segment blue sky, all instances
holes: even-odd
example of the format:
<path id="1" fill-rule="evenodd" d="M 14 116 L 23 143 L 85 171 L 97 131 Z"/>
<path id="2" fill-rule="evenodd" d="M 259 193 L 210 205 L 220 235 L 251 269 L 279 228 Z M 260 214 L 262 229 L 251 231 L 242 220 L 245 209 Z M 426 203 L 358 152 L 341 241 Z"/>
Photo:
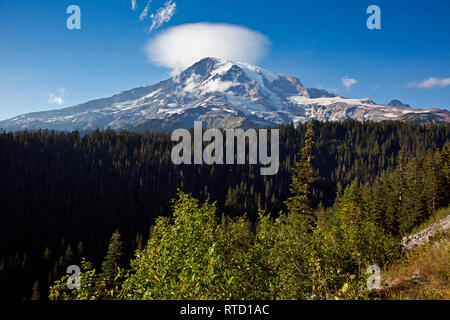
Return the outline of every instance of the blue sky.
<path id="1" fill-rule="evenodd" d="M 0 120 L 24 113 L 68 107 L 93 99 L 110 96 L 125 90 L 155 83 L 169 77 L 171 70 L 149 62 L 145 49 L 147 42 L 169 28 L 187 23 L 216 22 L 243 26 L 264 34 L 271 42 L 268 53 L 256 64 L 275 73 L 298 76 L 305 86 L 333 90 L 340 95 L 357 98 L 372 97 L 377 103 L 386 103 L 395 98 L 419 108 L 436 107 L 450 109 L 450 1 L 364 0 L 321 1 L 283 0 L 272 1 L 252 0 L 226 1 L 204 0 L 175 0 L 176 12 L 170 20 L 150 32 L 151 17 L 139 22 L 139 17 L 148 0 L 137 0 L 137 10 L 131 10 L 131 0 L 94 1 L 90 0 L 0 0 Z M 66 8 L 74 3 L 81 8 L 82 30 L 68 30 L 66 26 Z M 366 9 L 371 3 L 381 7 L 381 30 L 368 30 Z M 166 0 L 153 0 L 149 12 L 154 14 L 164 5 Z M 343 85 L 343 77 L 357 80 L 349 89 Z M 429 77 L 433 80 L 423 83 Z"/>

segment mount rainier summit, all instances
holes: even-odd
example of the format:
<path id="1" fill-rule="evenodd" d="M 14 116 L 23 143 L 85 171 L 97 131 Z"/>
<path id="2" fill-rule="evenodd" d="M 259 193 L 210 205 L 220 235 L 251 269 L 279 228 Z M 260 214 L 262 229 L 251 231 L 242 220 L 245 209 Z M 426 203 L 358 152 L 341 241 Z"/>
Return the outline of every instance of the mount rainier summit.
<path id="1" fill-rule="evenodd" d="M 203 121 L 207 127 L 228 128 L 271 127 L 294 122 L 295 124 L 313 119 L 324 121 L 337 121 L 348 119 L 363 121 L 372 121 L 395 120 L 428 123 L 450 122 L 450 111 L 435 109 L 425 110 L 414 109 L 394 99 L 389 105 L 378 105 L 370 99 L 350 99 L 322 90 L 304 87 L 298 78 L 284 75 L 277 76 L 266 70 L 247 64 L 212 58 L 205 58 L 174 77 L 156 84 L 123 92 L 112 97 L 95 100 L 65 109 L 25 114 L 0 122 L 0 129 L 11 131 L 48 129 L 68 131 L 76 130 L 87 131 L 110 128 L 116 130 L 127 129 L 137 131 L 168 132 L 177 128 L 192 128 L 195 121 Z"/>

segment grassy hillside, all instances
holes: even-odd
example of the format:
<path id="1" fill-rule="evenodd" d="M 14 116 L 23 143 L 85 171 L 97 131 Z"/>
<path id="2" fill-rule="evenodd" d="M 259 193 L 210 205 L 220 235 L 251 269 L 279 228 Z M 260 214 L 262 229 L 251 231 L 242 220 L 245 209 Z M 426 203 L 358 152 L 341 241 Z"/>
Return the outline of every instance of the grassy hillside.
<path id="1" fill-rule="evenodd" d="M 401 262 L 391 266 L 384 274 L 384 287 L 380 294 L 383 299 L 395 300 L 399 299 L 404 300 L 424 300 L 428 299 L 435 300 L 450 300 L 450 229 L 437 234 L 428 242 L 419 246 L 411 252 L 407 252 L 404 258 Z M 439 211 L 419 228 L 417 228 L 416 232 L 423 230 L 440 219 L 447 217 L 450 213 L 450 207 Z"/>

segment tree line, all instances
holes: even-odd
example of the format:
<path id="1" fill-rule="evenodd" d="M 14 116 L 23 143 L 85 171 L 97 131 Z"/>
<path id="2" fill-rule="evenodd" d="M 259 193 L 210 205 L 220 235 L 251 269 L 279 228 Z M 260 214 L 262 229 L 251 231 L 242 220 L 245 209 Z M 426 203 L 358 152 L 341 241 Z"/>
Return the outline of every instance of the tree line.
<path id="1" fill-rule="evenodd" d="M 401 234 L 420 224 L 438 209 L 449 205 L 448 195 L 450 156 L 450 141 L 440 150 L 427 153 L 423 158 L 415 159 L 378 178 L 382 183 L 361 185 L 356 178 L 337 199 L 333 207 L 328 210 L 314 209 L 310 200 L 312 187 L 316 179 L 312 166 L 314 129 L 310 123 L 307 131 L 305 144 L 294 167 L 290 188 L 291 195 L 285 202 L 287 209 L 275 216 L 260 209 L 258 219 L 254 223 L 244 215 L 238 218 L 223 216 L 221 220 L 217 217 L 217 205 L 209 201 L 201 202 L 190 195 L 180 191 L 172 203 L 172 217 L 158 217 L 145 248 L 136 251 L 129 268 L 123 268 L 120 235 L 114 232 L 100 273 L 86 260 L 82 261 L 83 270 L 80 275 L 80 290 L 67 290 L 68 275 L 56 281 L 50 290 L 50 299 L 115 299 L 198 300 L 253 299 L 257 300 L 286 299 L 368 299 L 378 298 L 378 292 L 369 290 L 367 271 L 382 268 L 397 261 L 401 255 L 399 243 Z M 392 189 L 390 185 L 403 176 L 406 181 L 405 185 Z M 408 179 L 413 179 L 419 186 L 410 193 Z M 396 200 L 397 211 L 393 214 L 389 209 L 392 198 Z M 387 206 L 380 206 L 385 201 Z"/>
<path id="2" fill-rule="evenodd" d="M 179 188 L 202 203 L 208 199 L 217 201 L 215 215 L 231 218 L 248 217 L 246 224 L 255 224 L 260 218 L 261 210 L 278 215 L 287 208 L 285 201 L 290 195 L 292 170 L 295 165 L 298 151 L 304 147 L 308 126 L 280 126 L 280 172 L 274 177 L 260 177 L 258 166 L 174 166 L 169 159 L 173 145 L 168 135 L 106 130 L 83 135 L 77 132 L 67 133 L 47 131 L 10 133 L 0 133 L 0 298 L 28 299 L 32 296 L 44 298 L 48 296 L 48 287 L 65 273 L 67 265 L 79 263 L 84 256 L 95 266 L 101 266 L 111 235 L 118 229 L 121 235 L 123 260 L 130 261 L 136 249 L 142 250 L 150 236 L 149 231 L 161 217 L 171 217 L 172 211 L 170 203 Z M 405 232 L 445 201 L 440 177 L 436 178 L 428 172 L 440 172 L 432 160 L 410 160 L 424 158 L 428 152 L 442 149 L 448 140 L 450 129 L 448 125 L 419 125 L 396 122 L 370 123 L 346 121 L 339 123 L 313 123 L 315 133 L 312 148 L 311 168 L 314 178 L 308 191 L 309 207 L 319 216 L 328 217 L 345 190 L 356 178 L 358 186 L 373 185 L 378 187 L 376 192 L 362 192 L 383 203 L 383 209 L 372 209 L 393 236 Z M 396 167 L 404 168 L 401 188 L 397 178 L 386 179 Z M 428 190 L 418 190 L 418 178 L 426 181 Z M 414 161 L 416 166 L 414 175 L 405 173 Z M 411 208 L 420 210 L 412 217 Z"/>

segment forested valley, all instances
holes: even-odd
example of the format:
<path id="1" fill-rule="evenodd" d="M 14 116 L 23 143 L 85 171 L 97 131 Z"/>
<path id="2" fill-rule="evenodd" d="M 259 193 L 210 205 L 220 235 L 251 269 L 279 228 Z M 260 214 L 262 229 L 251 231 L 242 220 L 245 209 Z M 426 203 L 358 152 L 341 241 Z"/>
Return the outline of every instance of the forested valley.
<path id="1" fill-rule="evenodd" d="M 94 299 L 327 299 L 342 296 L 348 298 L 370 297 L 371 293 L 362 290 L 363 274 L 368 265 L 377 264 L 381 267 L 399 257 L 399 239 L 428 219 L 438 210 L 449 206 L 450 182 L 450 125 L 407 124 L 399 122 L 363 123 L 352 121 L 322 123 L 313 121 L 309 124 L 280 126 L 280 172 L 274 176 L 260 176 L 258 166 L 199 165 L 174 166 L 170 159 L 173 144 L 168 135 L 106 130 L 84 135 L 77 133 L 43 132 L 0 133 L 0 299 L 57 299 L 61 298 Z M 61 280 L 68 265 L 83 265 L 83 283 L 94 289 L 68 292 Z"/>

